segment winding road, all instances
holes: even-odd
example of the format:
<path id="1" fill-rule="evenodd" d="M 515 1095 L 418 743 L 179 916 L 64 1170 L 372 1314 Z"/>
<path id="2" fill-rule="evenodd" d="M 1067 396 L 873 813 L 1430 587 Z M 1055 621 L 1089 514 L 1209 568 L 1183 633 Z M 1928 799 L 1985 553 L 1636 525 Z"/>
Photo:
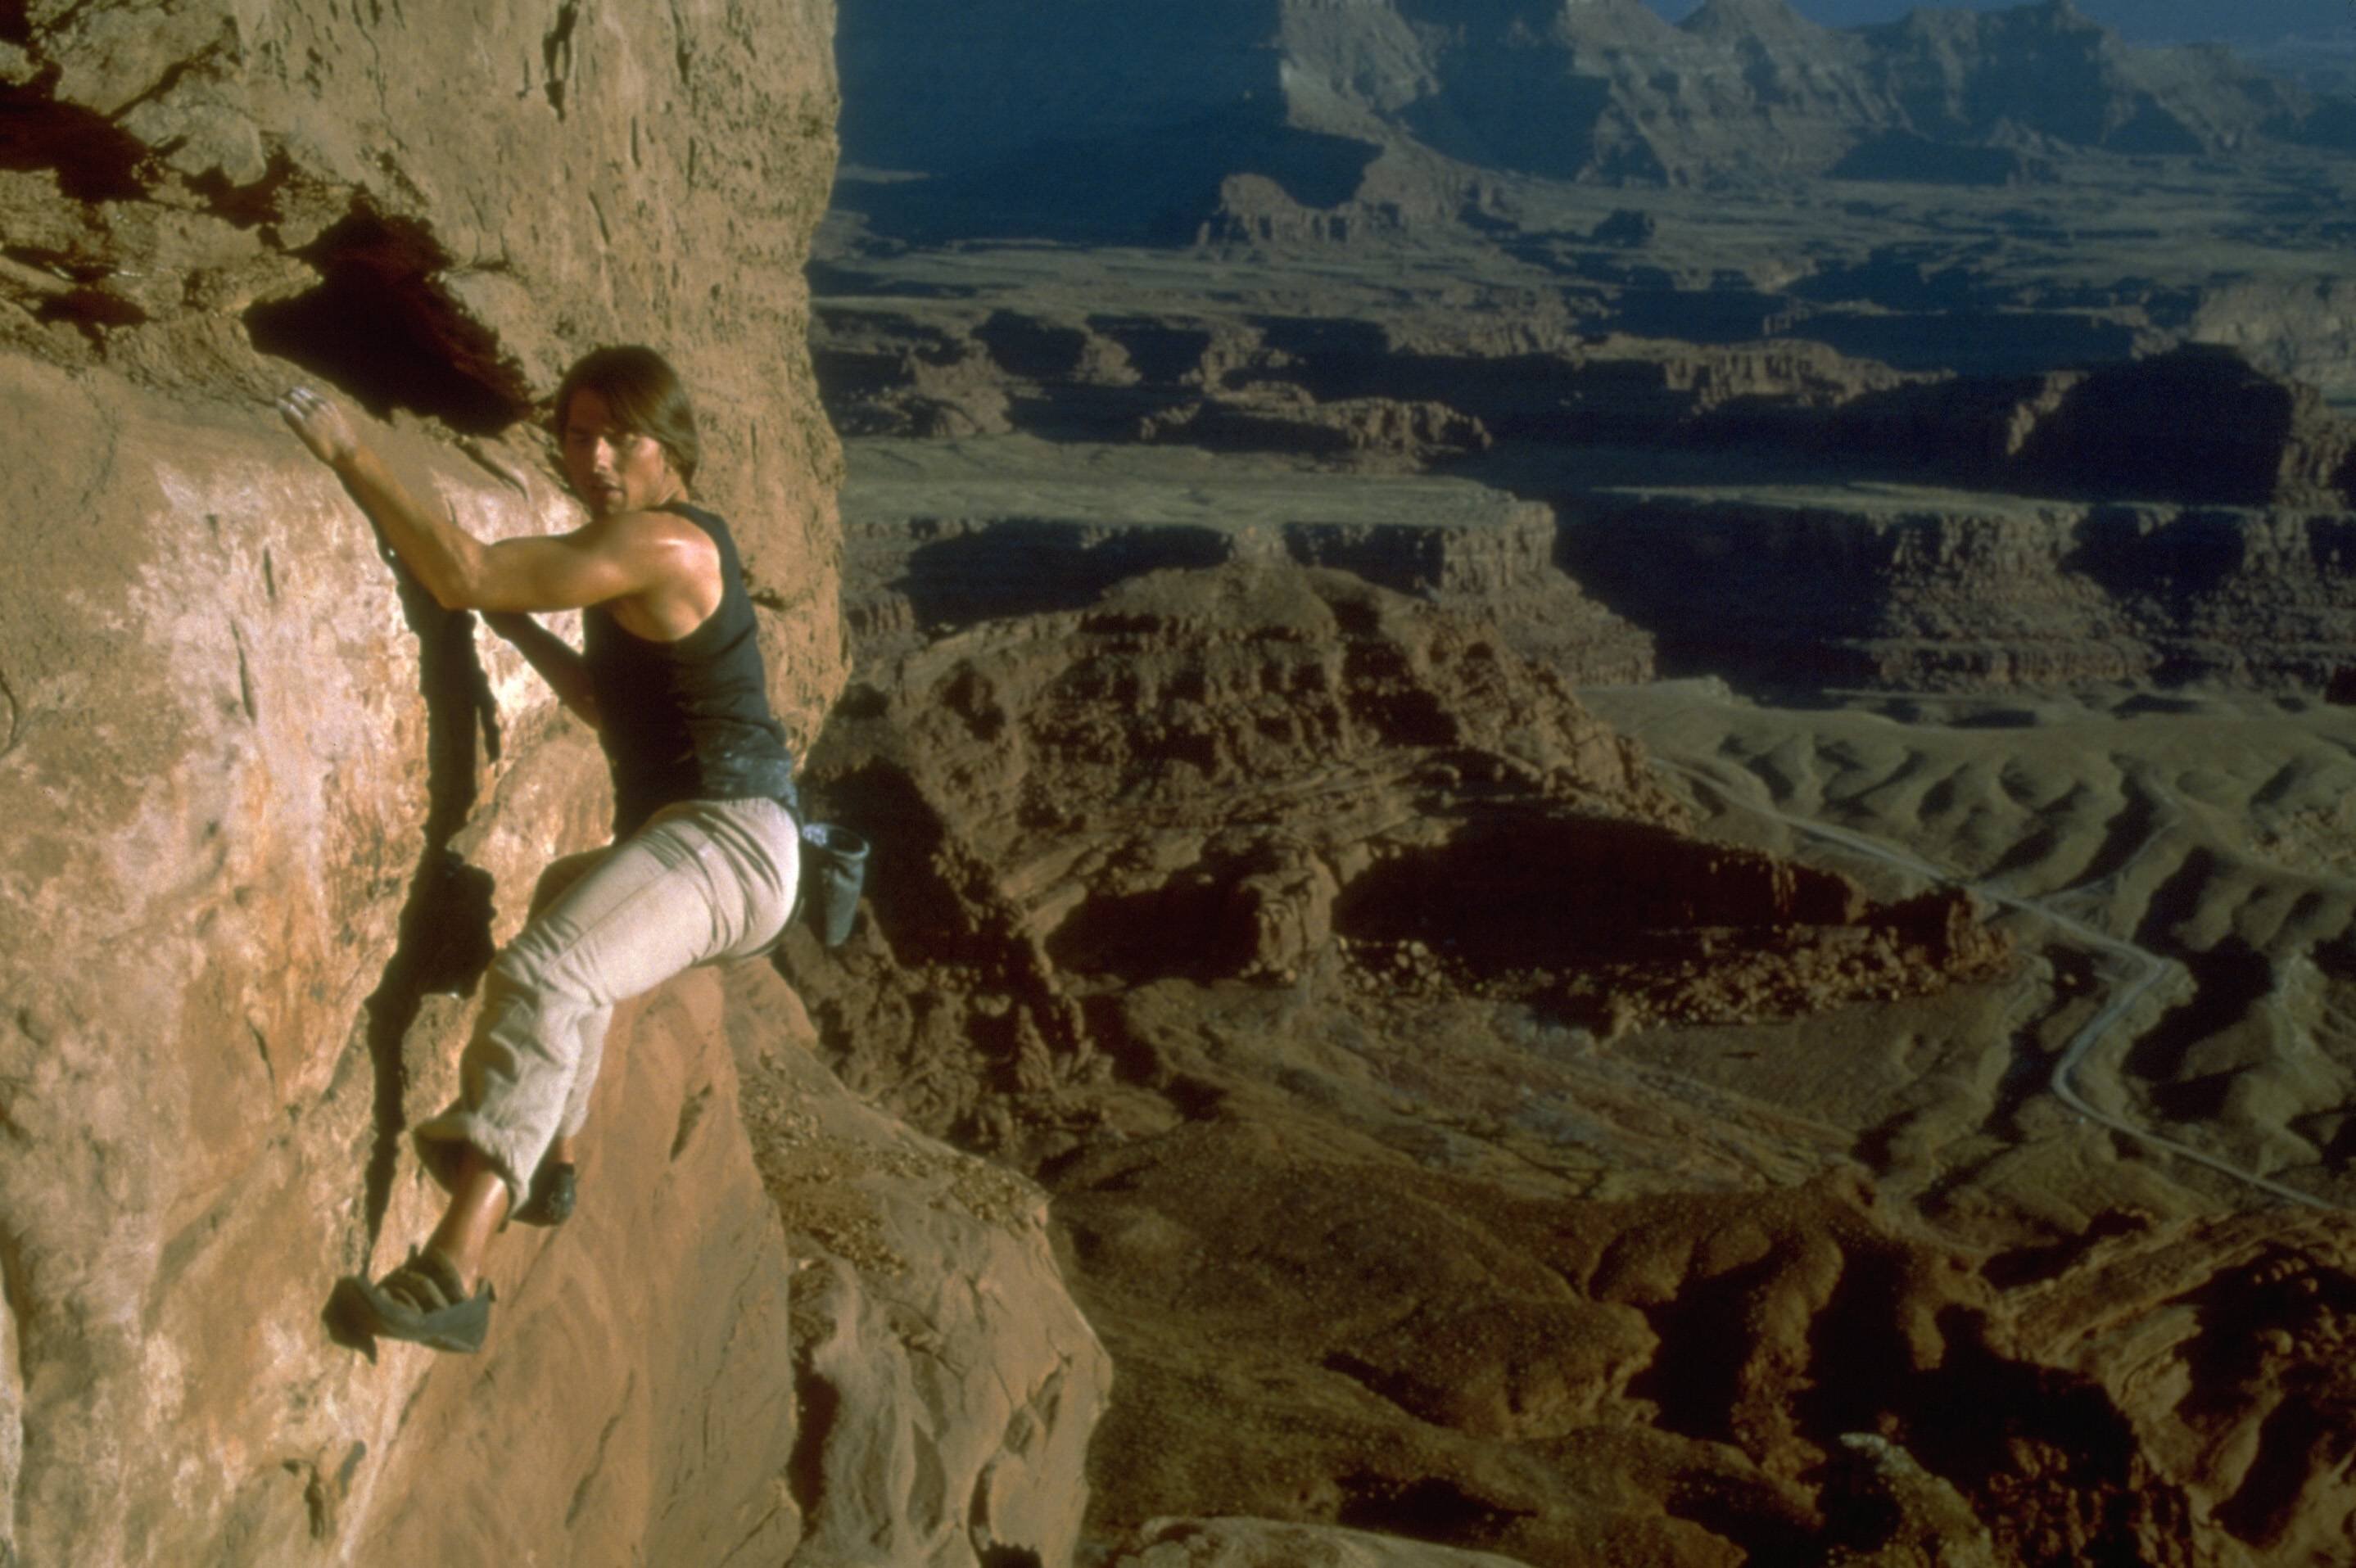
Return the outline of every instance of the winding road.
<path id="1" fill-rule="evenodd" d="M 2131 1122 L 2094 1104 L 2078 1086 L 2078 1075 L 2092 1052 L 2152 989 L 2179 968 L 2171 960 L 2141 945 L 2114 936 L 2040 900 L 1966 881 L 1900 848 L 1860 833 L 1789 813 L 1743 795 L 1721 778 L 1690 765 L 1655 754 L 1656 764 L 1708 789 L 1731 808 L 1747 811 L 1934 884 L 1962 886 L 1991 903 L 2023 912 L 2050 923 L 2075 944 L 2126 962 L 2130 973 L 2098 1010 L 2071 1039 L 2053 1069 L 2050 1085 L 2056 1099 L 2078 1115 L 2152 1148 L 2206 1168 L 2286 1202 L 2330 1211 L 2341 1207 Z M 2164 823 L 2155 828 L 2146 848 L 2168 829 Z"/>

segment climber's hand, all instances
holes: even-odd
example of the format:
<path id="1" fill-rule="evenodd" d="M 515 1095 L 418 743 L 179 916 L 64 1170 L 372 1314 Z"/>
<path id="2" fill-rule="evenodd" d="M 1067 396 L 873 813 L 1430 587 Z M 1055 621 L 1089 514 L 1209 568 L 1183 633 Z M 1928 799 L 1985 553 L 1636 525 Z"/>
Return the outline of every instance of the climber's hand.
<path id="1" fill-rule="evenodd" d="M 361 449 L 359 437 L 348 415 L 337 402 L 307 387 L 295 387 L 280 398 L 276 405 L 284 421 L 316 457 L 331 465 L 340 465 Z"/>

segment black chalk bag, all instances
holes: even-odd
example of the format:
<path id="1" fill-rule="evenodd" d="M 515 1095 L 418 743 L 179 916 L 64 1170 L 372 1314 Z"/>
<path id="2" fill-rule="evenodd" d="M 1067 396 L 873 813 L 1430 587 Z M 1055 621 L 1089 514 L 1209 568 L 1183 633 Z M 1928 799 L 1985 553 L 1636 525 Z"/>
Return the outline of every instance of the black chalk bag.
<path id="1" fill-rule="evenodd" d="M 861 835 L 834 824 L 810 823 L 801 826 L 802 853 L 800 910 L 827 948 L 841 947 L 852 931 L 871 848 Z"/>

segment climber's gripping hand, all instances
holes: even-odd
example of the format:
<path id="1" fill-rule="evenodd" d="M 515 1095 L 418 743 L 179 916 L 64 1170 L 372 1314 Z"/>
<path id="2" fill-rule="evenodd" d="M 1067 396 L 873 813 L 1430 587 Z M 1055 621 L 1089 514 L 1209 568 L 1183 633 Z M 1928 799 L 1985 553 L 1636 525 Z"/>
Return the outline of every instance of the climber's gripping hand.
<path id="1" fill-rule="evenodd" d="M 296 387 L 279 398 L 276 407 L 288 425 L 314 455 L 326 464 L 339 468 L 361 450 L 359 436 L 347 411 L 337 402 L 307 387 Z"/>

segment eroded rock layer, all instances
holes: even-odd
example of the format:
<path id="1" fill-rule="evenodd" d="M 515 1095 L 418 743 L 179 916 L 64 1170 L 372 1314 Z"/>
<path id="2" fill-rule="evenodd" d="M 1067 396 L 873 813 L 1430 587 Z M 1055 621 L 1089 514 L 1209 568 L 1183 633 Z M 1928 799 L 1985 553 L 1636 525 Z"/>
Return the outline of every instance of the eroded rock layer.
<path id="1" fill-rule="evenodd" d="M 1017 440 L 851 443 L 855 475 L 846 501 L 844 615 L 864 663 L 876 664 L 947 632 L 985 621 L 1086 606 L 1113 584 L 1157 571 L 1247 560 L 1330 567 L 1494 624 L 1505 645 L 1579 682 L 1641 681 L 1653 672 L 1649 638 L 1600 606 L 1554 567 L 1558 528 L 1551 509 L 1470 484 L 1418 477 L 1305 473 L 1279 462 L 1217 462 L 1190 448 L 1161 452 Z"/>
<path id="2" fill-rule="evenodd" d="M 2356 653 L 2356 612 L 2346 565 L 2355 537 L 2349 514 L 2161 504 L 2035 502 L 1869 485 L 1596 494 L 1568 503 L 1562 557 L 1567 568 L 1612 610 L 1659 636 L 1666 669 L 1769 682 L 1951 690 L 2200 679 L 2319 688 Z"/>
<path id="3" fill-rule="evenodd" d="M 1494 620 L 1515 647 L 1587 684 L 1644 678 L 1653 643 L 1669 671 L 1766 682 L 1967 689 L 2141 679 L 2319 687 L 2356 658 L 2356 625 L 2341 586 L 2356 428 L 2309 387 L 2260 371 L 2231 348 L 2187 347 L 2132 362 L 2028 377 L 1905 376 L 1810 345 L 1707 346 L 1580 335 L 1561 316 L 1408 318 L 1380 327 L 1337 317 L 1055 315 L 959 303 L 822 310 L 821 375 L 838 416 L 883 438 L 856 442 L 849 574 L 853 634 L 874 655 L 942 626 L 1077 603 L 1121 575 L 1245 554 L 1255 532 L 1301 562 L 1334 565 Z M 1535 503 L 1550 503 L 1562 527 L 1547 539 Z"/>
<path id="4" fill-rule="evenodd" d="M 1492 629 L 1332 571 L 1240 563 L 1210 571 L 1161 572 L 1119 587 L 1090 609 L 997 624 L 947 638 L 875 672 L 851 693 L 812 764 L 820 790 L 894 848 L 878 892 L 882 972 L 859 961 L 803 975 L 816 1012 L 857 1073 L 911 1051 L 937 1058 L 910 1110 L 925 1125 L 978 1134 L 998 1091 L 1037 1092 L 1104 1075 L 1087 1004 L 1162 982 L 1337 983 L 1459 989 L 1539 1003 L 1607 1029 L 1644 1016 L 1742 1016 L 1880 989 L 1912 990 L 2002 963 L 2003 945 L 1941 907 L 1877 907 L 1844 878 L 1688 839 L 1634 748 L 1587 716 L 1553 669 L 1509 652 Z M 1697 954 L 1715 959 L 1687 985 L 1665 978 Z M 982 1051 L 966 1061 L 948 1046 L 969 1033 Z M 1618 891 L 1600 903 L 1573 892 L 1601 884 Z"/>
<path id="5" fill-rule="evenodd" d="M 1061 309 L 1028 302 L 836 300 L 819 304 L 812 347 L 829 408 L 846 435 L 931 437 L 1026 431 L 1063 439 L 1188 441 L 1226 450 L 1300 453 L 1358 469 L 1427 464 L 1484 451 L 1499 437 L 1565 443 L 1756 440 L 1756 410 L 1776 410 L 1802 434 L 1815 413 L 1923 379 L 1804 340 L 1701 344 L 1610 332 L 1558 291 L 1499 286 L 1444 309 L 1427 300 L 1356 317 L 1327 305 L 1314 314 L 1275 308 Z"/>

